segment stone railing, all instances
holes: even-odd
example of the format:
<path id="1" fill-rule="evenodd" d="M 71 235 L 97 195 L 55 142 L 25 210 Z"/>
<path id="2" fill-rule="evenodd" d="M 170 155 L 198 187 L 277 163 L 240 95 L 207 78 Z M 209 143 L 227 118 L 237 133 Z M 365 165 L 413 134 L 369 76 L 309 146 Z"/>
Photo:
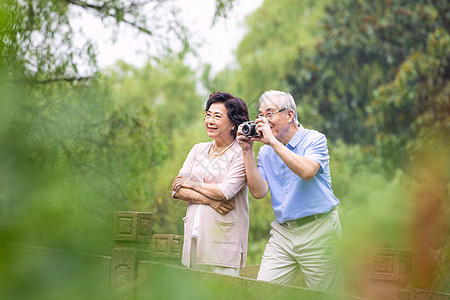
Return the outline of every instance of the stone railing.
<path id="1" fill-rule="evenodd" d="M 233 282 L 234 285 L 250 290 L 254 287 L 261 291 L 263 286 L 280 296 L 280 285 L 261 282 L 255 280 L 258 266 L 250 266 L 242 270 L 242 274 L 239 278 L 191 270 L 180 266 L 182 243 L 182 236 L 170 234 L 157 234 L 151 235 L 152 223 L 152 214 L 136 212 L 116 212 L 115 217 L 114 241 L 116 245 L 112 253 L 111 270 L 111 284 L 123 299 L 133 299 L 136 283 L 140 286 L 151 285 L 151 279 L 156 269 L 164 268 L 167 272 L 171 272 L 174 277 L 199 278 L 203 281 L 207 278 L 219 281 Z M 410 277 L 412 261 L 409 252 L 401 249 L 377 249 L 367 289 L 363 295 L 351 296 L 345 295 L 345 299 L 403 300 L 404 299 L 450 300 L 450 295 L 446 294 L 407 288 Z M 308 295 L 305 299 L 322 299 L 326 294 L 309 290 L 304 288 L 291 286 L 282 286 L 282 290 L 288 295 L 296 295 L 300 297 Z M 165 263 L 169 262 L 172 265 L 162 265 L 161 262 Z M 236 289 L 234 291 L 230 296 L 236 296 Z"/>
<path id="2" fill-rule="evenodd" d="M 140 261 L 150 259 L 151 252 L 148 246 L 152 238 L 152 220 L 153 216 L 151 213 L 131 212 L 116 212 L 114 219 L 113 239 L 115 244 L 111 257 L 110 278 L 111 285 L 115 290 L 121 299 L 132 299 L 137 270 Z"/>
<path id="3" fill-rule="evenodd" d="M 87 263 L 96 265 L 100 280 L 109 284 L 117 298 L 130 300 L 152 298 L 158 289 L 170 289 L 174 288 L 195 289 L 196 284 L 199 289 L 210 286 L 215 288 L 213 295 L 220 295 L 220 299 L 283 299 L 290 298 L 313 299 L 352 299 L 397 300 L 450 300 L 450 295 L 423 290 L 413 289 L 407 287 L 410 277 L 412 260 L 408 251 L 396 249 L 378 249 L 366 289 L 363 293 L 358 292 L 351 296 L 347 295 L 332 295 L 297 286 L 289 286 L 270 283 L 255 280 L 259 266 L 249 266 L 242 270 L 241 278 L 193 270 L 181 266 L 182 236 L 170 234 L 152 234 L 153 217 L 152 213 L 121 211 L 115 213 L 113 236 L 114 244 L 111 257 L 83 254 Z M 43 258 L 47 256 L 51 258 L 61 251 L 23 245 L 0 245 L 4 247 L 15 247 L 13 250 L 21 255 Z M 188 295 L 193 291 L 186 291 Z"/>

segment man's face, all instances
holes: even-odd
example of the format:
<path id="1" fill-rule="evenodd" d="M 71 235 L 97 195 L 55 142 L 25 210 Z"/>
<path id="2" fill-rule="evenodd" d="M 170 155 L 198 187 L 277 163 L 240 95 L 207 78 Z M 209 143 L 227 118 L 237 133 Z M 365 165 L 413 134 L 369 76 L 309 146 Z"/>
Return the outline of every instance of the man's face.
<path id="1" fill-rule="evenodd" d="M 258 117 L 264 117 L 266 118 L 274 136 L 278 139 L 284 132 L 288 130 L 289 126 L 289 118 L 288 111 L 284 109 L 280 109 L 278 103 L 278 99 L 269 99 L 262 102 L 259 108 L 258 113 Z"/>

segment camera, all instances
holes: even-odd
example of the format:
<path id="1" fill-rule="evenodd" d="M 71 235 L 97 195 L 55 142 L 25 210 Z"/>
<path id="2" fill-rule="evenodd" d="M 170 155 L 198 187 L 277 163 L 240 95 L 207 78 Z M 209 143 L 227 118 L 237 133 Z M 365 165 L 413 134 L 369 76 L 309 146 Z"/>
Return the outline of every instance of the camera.
<path id="1" fill-rule="evenodd" d="M 254 121 L 247 121 L 249 122 L 244 122 L 242 128 L 242 132 L 248 137 L 260 137 L 256 130 L 256 125 Z"/>

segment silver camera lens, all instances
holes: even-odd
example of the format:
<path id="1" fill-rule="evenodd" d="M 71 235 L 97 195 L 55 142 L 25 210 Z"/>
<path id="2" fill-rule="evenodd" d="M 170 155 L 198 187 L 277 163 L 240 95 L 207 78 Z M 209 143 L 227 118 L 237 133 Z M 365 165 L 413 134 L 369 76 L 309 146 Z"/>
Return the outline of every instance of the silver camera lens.
<path id="1" fill-rule="evenodd" d="M 248 137 L 257 137 L 261 136 L 257 133 L 256 129 L 256 125 L 254 121 L 248 121 L 250 122 L 245 122 L 243 123 L 242 132 Z"/>

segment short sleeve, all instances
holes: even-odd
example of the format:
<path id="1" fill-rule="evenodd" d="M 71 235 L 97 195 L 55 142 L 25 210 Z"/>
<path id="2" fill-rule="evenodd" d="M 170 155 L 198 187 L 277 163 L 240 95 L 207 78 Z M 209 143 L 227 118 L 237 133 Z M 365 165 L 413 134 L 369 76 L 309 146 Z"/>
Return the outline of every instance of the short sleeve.
<path id="1" fill-rule="evenodd" d="M 311 140 L 311 142 L 306 146 L 305 150 L 304 157 L 308 158 L 320 164 L 320 168 L 319 173 L 323 172 L 329 160 L 329 155 L 327 145 L 327 140 L 324 134 L 317 133 Z"/>
<path id="2" fill-rule="evenodd" d="M 262 147 L 259 152 L 257 158 L 257 168 L 262 178 L 267 181 L 267 177 L 265 172 L 263 164 L 264 154 L 264 147 Z"/>
<path id="3" fill-rule="evenodd" d="M 183 176 L 188 177 L 191 175 L 193 167 L 195 160 L 196 153 L 196 149 L 198 146 L 199 145 L 194 145 L 194 146 L 190 151 L 186 159 L 183 164 L 183 165 L 178 174 L 178 176 Z"/>
<path id="4" fill-rule="evenodd" d="M 195 146 L 190 150 L 186 159 L 183 164 L 183 165 L 178 174 L 178 176 L 190 177 L 195 159 L 197 145 L 193 145 Z M 178 190 L 178 189 L 175 191 L 172 190 L 172 197 L 175 195 Z"/>
<path id="5" fill-rule="evenodd" d="M 233 157 L 230 164 L 227 174 L 224 180 L 217 185 L 226 198 L 228 200 L 234 197 L 242 188 L 246 182 L 245 167 L 242 151 L 238 151 Z"/>

